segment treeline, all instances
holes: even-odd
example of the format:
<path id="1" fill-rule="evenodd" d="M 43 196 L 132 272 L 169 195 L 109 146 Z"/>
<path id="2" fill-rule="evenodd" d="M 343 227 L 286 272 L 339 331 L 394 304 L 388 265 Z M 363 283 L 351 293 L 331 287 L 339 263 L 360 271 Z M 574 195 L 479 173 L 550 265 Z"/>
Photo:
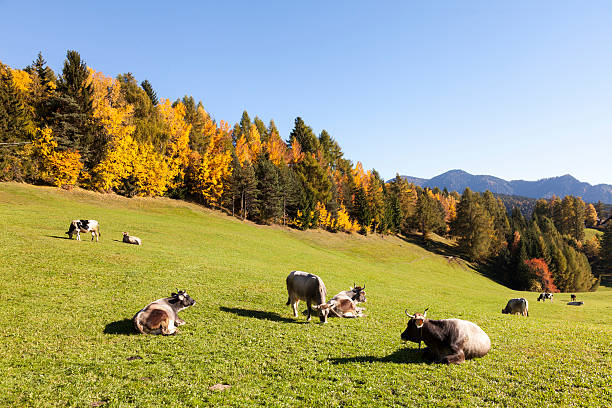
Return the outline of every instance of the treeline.
<path id="1" fill-rule="evenodd" d="M 278 223 L 302 229 L 322 228 L 332 231 L 408 235 L 418 231 L 425 240 L 436 234 L 455 240 L 464 257 L 479 263 L 499 266 L 499 278 L 517 288 L 536 290 L 540 287 L 579 290 L 591 289 L 595 280 L 585 256 L 583 228 L 590 209 L 579 199 L 566 197 L 558 209 L 556 201 L 535 211 L 533 223 L 514 215 L 510 219 L 502 201 L 489 192 L 478 194 L 467 190 L 462 193 L 425 189 L 409 183 L 398 176 L 386 183 L 375 170 L 366 170 L 344 157 L 341 147 L 325 129 L 318 136 L 299 116 L 287 138 L 283 140 L 272 119 L 267 123 L 257 116 L 252 119 L 246 111 L 234 126 L 216 120 L 190 95 L 174 102 L 158 98 L 152 85 L 146 80 L 140 83 L 129 73 L 110 78 L 88 67 L 76 51 L 68 51 L 61 75 L 56 75 L 48 66 L 41 55 L 22 71 L 0 64 L 0 175 L 3 179 L 52 184 L 66 189 L 76 185 L 88 189 L 131 196 L 166 196 L 196 200 L 205 205 L 222 209 L 238 217 L 265 224 Z M 604 240 L 598 243 L 596 258 L 602 260 Z M 541 239 L 547 245 L 535 251 L 533 242 Z M 544 262 L 547 273 L 541 271 Z"/>

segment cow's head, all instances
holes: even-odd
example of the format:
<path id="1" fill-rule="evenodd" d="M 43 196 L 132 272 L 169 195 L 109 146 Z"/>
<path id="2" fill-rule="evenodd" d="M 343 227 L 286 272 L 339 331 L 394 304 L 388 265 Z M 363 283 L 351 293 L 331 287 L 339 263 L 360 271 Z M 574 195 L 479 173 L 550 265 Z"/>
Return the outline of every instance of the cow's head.
<path id="1" fill-rule="evenodd" d="M 129 234 L 128 232 L 123 232 L 123 236 L 125 237 L 130 235 Z"/>
<path id="2" fill-rule="evenodd" d="M 423 313 L 415 313 L 414 315 L 410 315 L 406 309 L 405 313 L 410 319 L 405 330 L 401 335 L 401 339 L 405 341 L 410 341 L 418 343 L 420 348 L 420 343 L 422 339 L 422 329 L 426 319 L 427 308 Z"/>
<path id="3" fill-rule="evenodd" d="M 193 299 L 184 291 L 177 289 L 177 293 L 172 293 L 169 301 L 171 304 L 178 305 L 179 309 L 180 310 L 184 309 L 193 305 L 197 302 Z"/>
<path id="4" fill-rule="evenodd" d="M 333 304 L 329 303 L 325 303 L 314 307 L 317 309 L 319 318 L 322 323 L 327 323 L 327 319 L 333 306 Z"/>
<path id="5" fill-rule="evenodd" d="M 78 229 L 80 229 L 80 222 L 78 221 L 73 221 L 70 223 L 69 230 L 64 234 L 68 234 L 71 239 L 72 237 L 72 235 L 77 232 Z"/>
<path id="6" fill-rule="evenodd" d="M 351 289 L 351 290 L 356 295 L 352 296 L 352 300 L 356 301 L 358 303 L 365 303 L 366 301 L 365 283 L 363 287 L 359 286 L 356 286 L 355 283 Z"/>

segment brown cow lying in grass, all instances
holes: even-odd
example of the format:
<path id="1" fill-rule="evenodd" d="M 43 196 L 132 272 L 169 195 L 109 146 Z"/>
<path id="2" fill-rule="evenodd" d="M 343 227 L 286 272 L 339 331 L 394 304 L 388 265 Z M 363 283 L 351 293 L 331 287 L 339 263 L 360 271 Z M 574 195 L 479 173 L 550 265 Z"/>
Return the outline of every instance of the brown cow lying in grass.
<path id="1" fill-rule="evenodd" d="M 137 313 L 133 318 L 133 322 L 136 329 L 139 333 L 146 334 L 158 334 L 169 335 L 176 334 L 178 330 L 177 327 L 186 323 L 178 317 L 178 312 L 197 303 L 186 292 L 177 290 L 177 293 L 172 293 L 170 297 L 159 299 L 151 303 Z"/>
<path id="2" fill-rule="evenodd" d="M 461 363 L 466 359 L 481 357 L 487 354 L 491 347 L 491 343 L 487 334 L 473 322 L 457 319 L 451 319 L 431 320 L 426 318 L 427 308 L 423 314 L 417 313 L 409 315 L 406 309 L 405 313 L 410 319 L 406 329 L 401 335 L 402 340 L 418 343 L 425 342 L 426 346 L 424 358 L 440 363 Z"/>

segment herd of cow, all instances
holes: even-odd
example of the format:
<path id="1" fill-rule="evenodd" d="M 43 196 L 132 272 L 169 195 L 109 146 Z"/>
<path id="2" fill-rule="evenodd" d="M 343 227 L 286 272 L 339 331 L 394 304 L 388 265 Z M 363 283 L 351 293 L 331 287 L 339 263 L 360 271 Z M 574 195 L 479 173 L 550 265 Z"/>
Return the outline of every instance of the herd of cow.
<path id="1" fill-rule="evenodd" d="M 482 357 L 488 353 L 491 347 L 490 337 L 474 322 L 458 319 L 445 319 L 435 320 L 427 319 L 427 309 L 422 313 L 409 314 L 406 309 L 405 313 L 410 319 L 405 330 L 401 334 L 401 340 L 419 343 L 419 350 L 423 341 L 427 346 L 423 355 L 425 359 L 440 363 L 461 363 L 466 359 Z M 307 320 L 311 321 L 312 307 L 316 310 L 321 323 L 326 323 L 329 316 L 348 318 L 364 317 L 364 308 L 356 305 L 366 302 L 365 286 L 354 285 L 348 290 L 339 293 L 326 302 L 327 290 L 322 279 L 316 275 L 299 271 L 292 271 L 286 278 L 288 297 L 287 304 L 292 306 L 294 317 L 298 318 L 298 304 L 301 299 L 307 304 Z M 169 297 L 159 299 L 142 308 L 132 319 L 135 329 L 142 334 L 153 334 L 172 335 L 178 332 L 178 327 L 186 322 L 178 317 L 178 312 L 197 303 L 186 292 L 179 289 Z M 74 233 L 79 241 L 81 232 L 90 232 L 97 242 L 100 235 L 98 222 L 94 220 L 73 220 L 67 233 L 71 239 Z M 523 297 L 508 300 L 506 307 L 501 310 L 503 314 L 519 314 L 528 317 L 528 301 Z M 141 245 L 141 240 L 123 232 L 123 242 Z M 553 294 L 545 292 L 539 295 L 538 301 L 553 300 Z M 576 296 L 572 294 L 570 304 L 575 303 Z"/>

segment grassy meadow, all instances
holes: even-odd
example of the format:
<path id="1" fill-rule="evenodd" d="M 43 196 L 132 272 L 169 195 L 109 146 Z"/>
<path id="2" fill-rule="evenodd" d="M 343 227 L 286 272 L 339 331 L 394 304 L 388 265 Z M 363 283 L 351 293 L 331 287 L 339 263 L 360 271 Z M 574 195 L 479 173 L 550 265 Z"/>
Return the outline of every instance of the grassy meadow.
<path id="1" fill-rule="evenodd" d="M 210 406 L 365 407 L 388 406 L 612 406 L 612 288 L 602 287 L 595 293 L 577 293 L 584 307 L 566 306 L 570 294 L 556 294 L 554 303 L 536 302 L 537 294 L 511 291 L 466 266 L 396 237 L 360 236 L 313 231 L 304 232 L 245 223 L 195 205 L 164 199 L 126 198 L 77 190 L 69 191 L 11 183 L 0 183 L 0 317 L 5 326 L 0 333 L 0 406 Z M 424 363 L 416 343 L 403 343 L 399 337 L 406 324 L 405 308 L 411 313 L 428 308 L 428 318 L 460 318 L 474 321 L 492 338 L 492 349 L 486 357 L 451 366 Z M 366 317 L 361 319 L 331 319 L 327 325 L 292 317 L 284 281 L 287 274 L 296 269 L 321 275 L 331 296 L 355 283 L 367 285 Z M 185 289 L 198 303 L 180 314 L 187 323 L 175 337 L 134 335 L 130 318 L 151 301 L 168 295 L 177 288 Z M 89 234 L 82 234 L 82 242 L 67 239 L 65 232 L 71 219 L 96 219 L 101 223 L 101 242 L 93 244 Z M 500 314 L 507 299 L 524 295 L 530 302 L 530 318 Z M 121 243 L 122 230 L 143 239 L 141 247 Z M 223 390 L 213 389 L 216 384 L 229 385 Z"/>

